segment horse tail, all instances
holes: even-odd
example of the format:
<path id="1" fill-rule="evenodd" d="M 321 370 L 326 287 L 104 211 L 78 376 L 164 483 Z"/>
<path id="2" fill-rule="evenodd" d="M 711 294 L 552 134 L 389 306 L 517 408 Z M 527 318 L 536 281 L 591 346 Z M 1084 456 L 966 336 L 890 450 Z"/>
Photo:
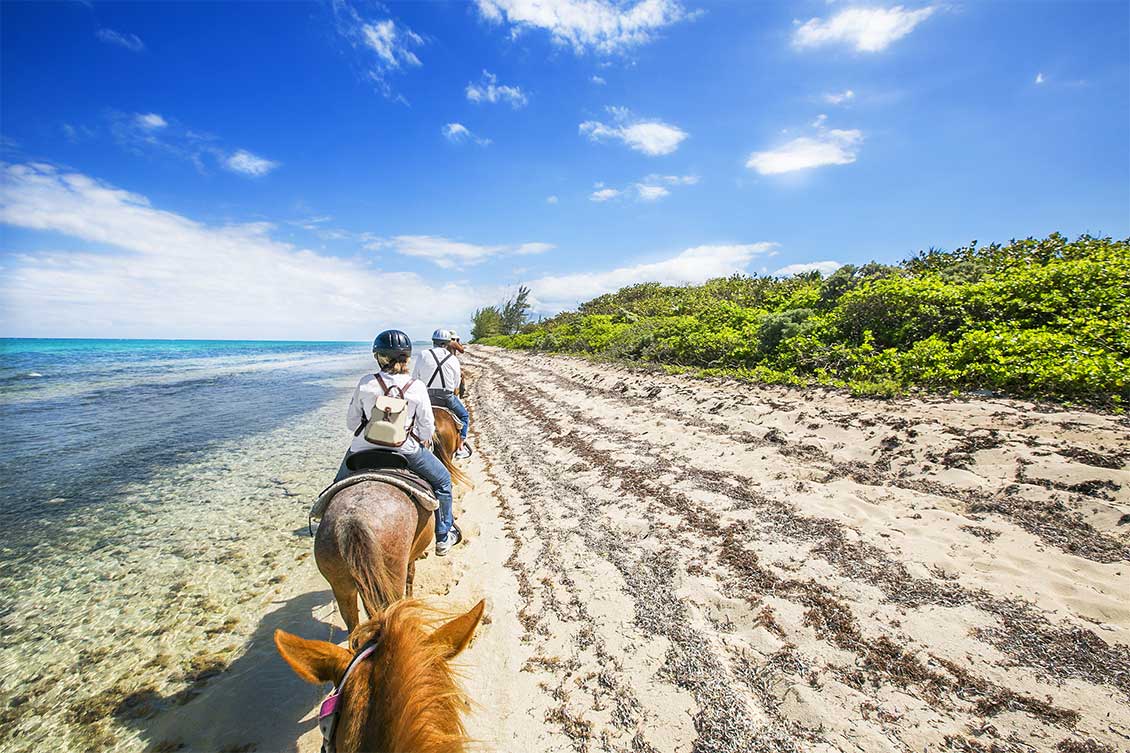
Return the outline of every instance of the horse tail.
<path id="1" fill-rule="evenodd" d="M 384 607 L 403 597 L 404 593 L 397 593 L 391 577 L 384 566 L 384 560 L 372 528 L 359 517 L 351 515 L 342 518 L 336 528 L 338 549 L 360 594 L 363 605 L 370 618 L 378 613 Z"/>

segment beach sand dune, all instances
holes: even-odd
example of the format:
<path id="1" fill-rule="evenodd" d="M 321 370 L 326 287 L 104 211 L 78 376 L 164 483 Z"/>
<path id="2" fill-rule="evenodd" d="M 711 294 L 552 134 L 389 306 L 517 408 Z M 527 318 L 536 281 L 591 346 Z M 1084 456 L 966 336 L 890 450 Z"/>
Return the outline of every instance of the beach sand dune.
<path id="1" fill-rule="evenodd" d="M 467 355 L 476 454 L 466 465 L 476 485 L 456 505 L 468 541 L 442 560 L 431 556 L 418 564 L 417 595 L 453 612 L 486 597 L 487 617 L 459 665 L 473 705 L 465 720 L 480 749 L 496 751 L 1113 751 L 1130 749 L 1130 434 L 1126 419 L 1007 400 L 923 398 L 880 402 L 822 390 L 794 390 L 640 372 L 578 360 L 477 347 Z M 278 698 L 289 714 L 258 716 L 257 750 L 295 749 L 315 752 L 319 742 L 312 715 L 320 691 L 290 679 L 267 645 L 255 661 L 265 673 L 222 677 L 185 711 L 202 725 L 213 700 L 226 706 L 240 683 Z M 331 636 L 336 613 L 310 561 L 308 577 L 288 583 L 295 606 L 273 618 Z"/>

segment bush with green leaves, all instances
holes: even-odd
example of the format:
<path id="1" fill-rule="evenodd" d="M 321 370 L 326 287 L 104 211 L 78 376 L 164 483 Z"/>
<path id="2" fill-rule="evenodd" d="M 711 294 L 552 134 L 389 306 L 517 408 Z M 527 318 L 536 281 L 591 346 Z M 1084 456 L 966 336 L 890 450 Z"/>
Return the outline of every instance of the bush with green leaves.
<path id="1" fill-rule="evenodd" d="M 1117 407 L 1130 398 L 1130 241 L 1083 236 L 1073 241 L 1057 235 L 981 247 L 975 244 L 949 252 L 930 249 L 895 265 L 845 266 L 826 277 L 812 271 L 785 279 L 736 275 L 691 287 L 641 283 L 597 298 L 510 335 L 488 332 L 476 342 L 552 352 L 572 352 L 758 381 L 850 387 L 854 394 L 888 396 L 915 386 L 938 390 L 987 389 L 1007 394 L 1080 401 Z"/>

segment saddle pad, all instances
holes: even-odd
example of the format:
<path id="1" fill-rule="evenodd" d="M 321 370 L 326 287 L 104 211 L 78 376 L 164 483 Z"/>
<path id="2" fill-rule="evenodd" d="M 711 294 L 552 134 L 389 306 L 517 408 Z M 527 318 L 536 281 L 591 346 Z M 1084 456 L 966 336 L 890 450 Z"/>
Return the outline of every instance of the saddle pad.
<path id="1" fill-rule="evenodd" d="M 376 481 L 394 486 L 404 492 L 425 510 L 434 511 L 440 506 L 430 487 L 416 477 L 408 478 L 412 474 L 394 470 L 371 470 L 355 473 L 332 484 L 320 493 L 309 514 L 311 521 L 322 517 L 329 503 L 337 493 L 350 486 L 365 481 Z"/>
<path id="2" fill-rule="evenodd" d="M 447 408 L 443 406 L 438 406 L 433 403 L 433 411 L 442 411 L 446 413 L 450 416 L 457 427 L 462 427 L 462 422 L 459 418 L 454 412 Z"/>

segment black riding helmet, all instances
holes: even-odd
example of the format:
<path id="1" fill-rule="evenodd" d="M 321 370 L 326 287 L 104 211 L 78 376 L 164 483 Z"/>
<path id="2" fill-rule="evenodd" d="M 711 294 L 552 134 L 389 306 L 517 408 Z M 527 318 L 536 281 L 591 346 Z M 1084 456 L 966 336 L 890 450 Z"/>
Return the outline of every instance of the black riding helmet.
<path id="1" fill-rule="evenodd" d="M 377 335 L 373 344 L 373 355 L 383 369 L 397 361 L 407 361 L 412 352 L 412 344 L 410 338 L 403 332 L 399 330 L 386 330 Z"/>

